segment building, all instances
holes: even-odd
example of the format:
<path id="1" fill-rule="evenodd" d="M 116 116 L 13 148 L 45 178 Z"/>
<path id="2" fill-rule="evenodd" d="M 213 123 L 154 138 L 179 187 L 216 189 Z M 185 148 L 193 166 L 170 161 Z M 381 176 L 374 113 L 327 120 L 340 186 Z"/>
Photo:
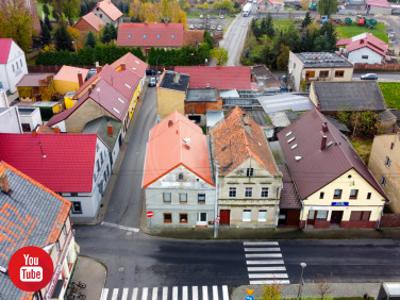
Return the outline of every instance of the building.
<path id="1" fill-rule="evenodd" d="M 8 38 L 0 38 L 0 50 L 1 48 L 0 57 L 0 88 L 2 88 L 7 92 L 12 93 L 16 93 L 16 86 L 23 76 L 28 73 L 27 65 L 25 56 L 24 52 L 12 39 Z"/>
<path id="2" fill-rule="evenodd" d="M 30 132 L 34 131 L 40 126 L 43 124 L 41 116 L 40 109 L 37 107 L 28 107 L 18 106 L 18 112 L 20 117 L 20 121 L 23 132 Z"/>
<path id="3" fill-rule="evenodd" d="M 98 2 L 92 11 L 92 12 L 106 24 L 113 24 L 116 28 L 122 21 L 123 13 L 113 4 L 111 0 L 103 0 L 99 2 Z"/>
<path id="4" fill-rule="evenodd" d="M 301 202 L 300 225 L 303 229 L 311 225 L 315 228 L 327 228 L 333 226 L 348 228 L 377 228 L 383 212 L 386 196 L 377 182 L 357 154 L 345 136 L 320 113 L 315 109 L 302 115 L 302 117 L 278 133 L 278 137 L 288 171 L 292 179 Z"/>
<path id="5" fill-rule="evenodd" d="M 87 32 L 92 32 L 96 34 L 99 34 L 101 30 L 105 25 L 105 22 L 101 19 L 92 11 L 83 16 L 75 23 L 73 27 L 85 34 L 89 33 Z"/>
<path id="6" fill-rule="evenodd" d="M 29 299 L 63 299 L 77 260 L 79 248 L 75 241 L 69 215 L 71 208 L 71 203 L 30 177 L 5 162 L 0 162 L 0 228 L 2 228 L 2 241 L 0 245 L 0 265 L 6 269 L 12 254 L 19 249 L 26 246 L 37 246 L 46 251 L 52 258 L 54 270 L 50 283 L 35 295 L 28 292 L 24 292 L 16 287 L 5 273 L 0 272 L 0 284 L 1 294 L 4 299 L 24 300 Z"/>
<path id="7" fill-rule="evenodd" d="M 326 82 L 316 81 L 311 83 L 311 85 L 309 97 L 319 111 L 329 114 L 333 114 L 344 111 L 349 112 L 365 111 L 380 112 L 384 111 L 386 108 L 384 98 L 378 85 L 375 81 L 358 81 L 336 82 Z"/>
<path id="8" fill-rule="evenodd" d="M 207 137 L 202 133 L 202 129 L 178 112 L 175 112 L 165 118 L 150 131 L 147 145 L 142 186 L 145 191 L 146 211 L 151 211 L 155 214 L 148 222 L 149 227 L 206 227 L 215 221 L 216 193 L 212 165 Z"/>
<path id="9" fill-rule="evenodd" d="M 169 115 L 175 111 L 176 111 L 184 115 L 185 111 L 185 103 L 186 93 L 189 83 L 189 76 L 185 74 L 171 71 L 164 71 L 161 76 L 160 81 L 156 88 L 157 98 L 157 113 L 159 118 L 162 119 Z"/>
<path id="10" fill-rule="evenodd" d="M 218 168 L 218 201 L 220 224 L 235 227 L 276 227 L 278 223 L 280 194 L 282 190 L 282 175 L 276 164 L 262 129 L 250 116 L 237 106 L 229 114 L 224 121 L 220 122 L 210 130 L 212 142 L 213 157 Z"/>
<path id="11" fill-rule="evenodd" d="M 308 89 L 312 81 L 351 81 L 353 73 L 353 65 L 345 58 L 334 53 L 324 52 L 309 52 L 297 53 L 289 52 L 289 61 L 288 70 L 289 78 L 295 90 L 299 91 Z"/>
<path id="12" fill-rule="evenodd" d="M 77 91 L 83 84 L 86 78 L 89 71 L 88 69 L 81 68 L 69 66 L 64 65 L 57 73 L 54 77 L 54 87 L 56 92 L 61 95 L 65 95 L 68 92 L 73 91 Z"/>
<path id="13" fill-rule="evenodd" d="M 189 119 L 194 121 L 202 126 L 206 125 L 206 115 L 208 111 L 222 111 L 223 105 L 222 100 L 217 89 L 211 88 L 204 88 L 202 89 L 188 89 L 186 94 L 185 103 L 185 114 Z"/>
<path id="14" fill-rule="evenodd" d="M 50 101 L 56 93 L 53 81 L 54 73 L 31 73 L 23 76 L 16 86 L 17 88 L 21 103 L 22 102 Z"/>
<path id="15" fill-rule="evenodd" d="M 398 173 L 400 150 L 400 139 L 398 133 L 376 135 L 374 139 L 369 159 L 369 167 L 376 180 L 378 181 L 388 197 L 390 208 L 396 213 L 400 213 L 400 202 Z"/>
<path id="16" fill-rule="evenodd" d="M 372 14 L 376 15 L 378 14 L 387 15 L 391 15 L 392 11 L 392 8 L 390 4 L 387 0 L 366 0 L 366 4 L 365 6 L 367 11 L 366 12 L 368 16 L 368 14 Z"/>
<path id="17" fill-rule="evenodd" d="M 251 74 L 257 85 L 257 89 L 261 91 L 269 91 L 273 92 L 280 91 L 281 85 L 280 80 L 264 65 L 258 65 L 251 67 Z"/>
<path id="18" fill-rule="evenodd" d="M 174 70 L 179 73 L 183 73 L 189 75 L 190 79 L 189 84 L 189 88 L 214 88 L 220 90 L 251 90 L 251 71 L 250 67 L 238 66 L 178 66 Z"/>
<path id="19" fill-rule="evenodd" d="M 142 89 L 145 83 L 146 77 L 146 71 L 149 65 L 134 55 L 130 52 L 128 52 L 123 56 L 118 59 L 111 64 L 111 67 L 115 69 L 116 71 L 120 71 L 125 68 L 130 71 L 133 72 L 141 78 L 140 83 L 140 90 Z"/>
<path id="20" fill-rule="evenodd" d="M 20 116 L 18 112 L 17 106 L 13 106 L 9 107 L 0 107 L 0 133 L 22 133 L 22 130 Z"/>
<path id="21" fill-rule="evenodd" d="M 0 159 L 19 169 L 35 180 L 72 202 L 71 217 L 76 221 L 84 222 L 90 218 L 96 218 L 101 200 L 111 174 L 111 167 L 108 148 L 104 144 L 95 134 L 36 134 L 0 134 Z"/>
<path id="22" fill-rule="evenodd" d="M 385 58 L 387 54 L 388 48 L 388 44 L 377 38 L 373 34 L 369 33 L 363 33 L 352 37 L 353 38 L 348 39 L 340 39 L 335 45 L 340 49 L 342 49 L 342 53 L 346 55 L 349 61 L 354 64 L 356 63 L 365 64 L 381 64 L 385 62 Z"/>

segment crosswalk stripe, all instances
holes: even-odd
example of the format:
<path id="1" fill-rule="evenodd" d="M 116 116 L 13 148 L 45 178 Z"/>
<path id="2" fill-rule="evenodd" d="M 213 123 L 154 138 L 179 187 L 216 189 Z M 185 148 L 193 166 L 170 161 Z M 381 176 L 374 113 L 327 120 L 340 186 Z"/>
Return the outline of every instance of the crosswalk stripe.
<path id="1" fill-rule="evenodd" d="M 266 271 L 286 271 L 286 269 L 283 265 L 283 267 L 248 267 L 248 272 Z"/>
<path id="2" fill-rule="evenodd" d="M 219 300 L 218 292 L 218 288 L 215 284 L 212 288 L 213 292 L 213 300 Z"/>
<path id="3" fill-rule="evenodd" d="M 223 294 L 223 300 L 229 300 L 229 293 L 228 288 L 225 284 L 222 288 Z"/>
<path id="4" fill-rule="evenodd" d="M 208 287 L 206 286 L 202 286 L 202 296 L 203 300 L 207 300 L 209 299 L 208 296 Z"/>
<path id="5" fill-rule="evenodd" d="M 142 300 L 147 300 L 148 293 L 148 289 L 146 286 L 144 289 L 143 287 L 142 294 Z"/>
<path id="6" fill-rule="evenodd" d="M 264 246 L 271 246 L 276 245 L 277 247 L 278 243 L 279 242 L 243 242 L 243 245 L 246 246 L 259 246 L 263 245 Z"/>
<path id="7" fill-rule="evenodd" d="M 152 300 L 157 300 L 158 296 L 158 287 L 154 287 L 152 291 Z"/>
<path id="8" fill-rule="evenodd" d="M 113 291 L 112 296 L 112 300 L 117 300 L 119 289 L 118 288 L 114 288 Z"/>
<path id="9" fill-rule="evenodd" d="M 254 257 L 261 258 L 261 257 L 268 258 L 282 258 L 282 254 L 280 253 L 259 253 L 255 254 L 245 254 L 245 257 L 248 258 L 256 258 Z"/>
<path id="10" fill-rule="evenodd" d="M 269 284 L 290 284 L 290 281 L 288 280 L 253 280 L 255 281 L 250 281 L 250 285 L 254 285 Z"/>
<path id="11" fill-rule="evenodd" d="M 178 287 L 176 286 L 174 286 L 172 290 L 172 299 L 174 300 L 178 300 Z"/>
<path id="12" fill-rule="evenodd" d="M 183 286 L 182 289 L 182 300 L 188 300 L 188 288 L 187 286 Z"/>
<path id="13" fill-rule="evenodd" d="M 198 288 L 197 286 L 193 286 L 192 289 L 192 300 L 198 300 Z"/>
<path id="14" fill-rule="evenodd" d="M 279 252 L 282 250 L 278 247 L 271 248 L 271 247 L 266 248 L 262 248 L 256 247 L 258 248 L 244 248 L 245 252 Z"/>
<path id="15" fill-rule="evenodd" d="M 133 291 L 132 296 L 132 300 L 137 300 L 138 290 L 138 288 L 134 288 Z"/>
<path id="16" fill-rule="evenodd" d="M 249 265 L 283 265 L 284 263 L 284 261 L 282 260 L 248 260 L 245 262 Z"/>
<path id="17" fill-rule="evenodd" d="M 248 275 L 250 279 L 271 279 L 284 278 L 288 278 L 288 275 L 285 273 L 250 273 Z"/>
<path id="18" fill-rule="evenodd" d="M 108 296 L 109 290 L 108 288 L 104 288 L 102 291 L 101 297 L 100 300 L 107 300 Z"/>
<path id="19" fill-rule="evenodd" d="M 129 289 L 127 288 L 123 288 L 122 296 L 121 300 L 127 300 L 128 296 L 128 293 Z"/>
<path id="20" fill-rule="evenodd" d="M 168 287 L 163 287 L 162 296 L 162 300 L 167 300 L 168 296 Z"/>

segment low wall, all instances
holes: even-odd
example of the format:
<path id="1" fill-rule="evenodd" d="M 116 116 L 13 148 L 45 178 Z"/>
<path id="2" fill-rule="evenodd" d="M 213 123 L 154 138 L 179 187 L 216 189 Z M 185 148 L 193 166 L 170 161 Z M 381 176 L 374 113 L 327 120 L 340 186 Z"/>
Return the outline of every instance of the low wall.
<path id="1" fill-rule="evenodd" d="M 381 227 L 400 227 L 400 214 L 384 214 L 381 219 L 380 226 Z"/>
<path id="2" fill-rule="evenodd" d="M 396 71 L 400 71 L 400 64 L 396 63 L 397 64 L 364 64 L 356 63 L 354 66 L 354 70 L 357 71 L 384 71 L 389 72 Z"/>

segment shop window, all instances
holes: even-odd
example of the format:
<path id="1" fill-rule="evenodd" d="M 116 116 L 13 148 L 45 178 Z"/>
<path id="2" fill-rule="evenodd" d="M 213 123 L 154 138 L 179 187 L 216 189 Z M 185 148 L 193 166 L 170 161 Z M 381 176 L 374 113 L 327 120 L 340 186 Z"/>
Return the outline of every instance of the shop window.
<path id="1" fill-rule="evenodd" d="M 337 199 L 341 199 L 342 195 L 342 189 L 335 189 L 334 192 L 334 197 L 332 198 Z"/>
<path id="2" fill-rule="evenodd" d="M 179 223 L 182 224 L 187 224 L 188 222 L 188 215 L 185 213 L 181 213 L 183 214 L 179 214 Z"/>
<path id="3" fill-rule="evenodd" d="M 247 209 L 245 209 L 244 211 L 243 209 L 242 216 L 242 221 L 245 222 L 250 222 L 251 220 L 251 210 Z"/>
<path id="4" fill-rule="evenodd" d="M 164 213 L 163 216 L 165 225 L 166 224 L 172 223 L 172 214 L 170 213 Z"/>
<path id="5" fill-rule="evenodd" d="M 352 211 L 350 217 L 350 221 L 368 221 L 370 220 L 370 216 L 371 212 L 369 211 Z"/>
<path id="6" fill-rule="evenodd" d="M 350 199 L 357 199 L 358 195 L 358 189 L 351 189 L 350 194 Z"/>
<path id="7" fill-rule="evenodd" d="M 306 79 L 313 78 L 315 77 L 315 71 L 306 71 L 306 75 L 305 73 Z"/>
<path id="8" fill-rule="evenodd" d="M 317 219 L 322 220 L 326 220 L 328 216 L 328 211 L 326 210 L 318 210 L 316 216 Z"/>

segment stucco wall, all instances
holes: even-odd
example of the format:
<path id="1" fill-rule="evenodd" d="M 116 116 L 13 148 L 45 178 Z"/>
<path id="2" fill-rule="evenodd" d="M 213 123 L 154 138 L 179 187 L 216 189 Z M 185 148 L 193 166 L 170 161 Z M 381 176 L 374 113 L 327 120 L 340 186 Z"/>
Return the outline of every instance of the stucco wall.
<path id="1" fill-rule="evenodd" d="M 384 57 L 366 47 L 353 51 L 348 54 L 348 60 L 354 64 L 355 63 L 364 63 L 373 64 L 377 63 L 378 64 L 382 63 L 383 58 Z M 365 55 L 369 56 L 368 57 L 367 60 L 361 57 Z"/>
<path id="2" fill-rule="evenodd" d="M 54 87 L 56 92 L 62 95 L 65 95 L 67 92 L 72 91 L 77 91 L 79 88 L 79 84 L 78 82 L 74 82 L 61 80 L 54 80 Z"/>
<path id="3" fill-rule="evenodd" d="M 22 131 L 21 126 L 20 128 L 19 116 L 16 105 L 12 107 L 10 107 L 7 111 L 1 112 L 0 113 L 0 132 L 3 133 L 21 133 Z"/>

